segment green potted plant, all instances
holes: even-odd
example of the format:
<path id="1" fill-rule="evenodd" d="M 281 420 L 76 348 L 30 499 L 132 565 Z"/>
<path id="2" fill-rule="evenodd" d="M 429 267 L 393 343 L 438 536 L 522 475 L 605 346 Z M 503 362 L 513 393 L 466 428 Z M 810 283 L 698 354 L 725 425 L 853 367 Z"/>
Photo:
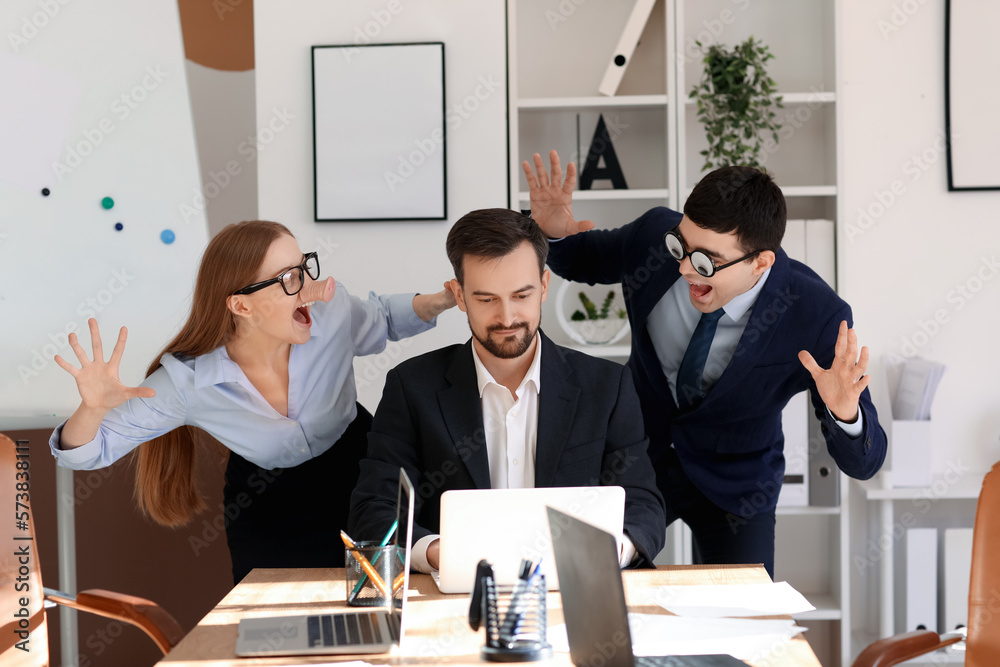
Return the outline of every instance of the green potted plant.
<path id="1" fill-rule="evenodd" d="M 626 324 L 627 311 L 623 308 L 611 309 L 616 295 L 613 290 L 608 292 L 599 309 L 595 303 L 582 291 L 577 295 L 583 307 L 583 311 L 578 309 L 571 314 L 570 322 L 576 332 L 587 344 L 605 344 L 612 340 Z"/>
<path id="2" fill-rule="evenodd" d="M 703 76 L 689 94 L 696 100 L 698 118 L 705 128 L 709 147 L 700 153 L 706 158 L 702 171 L 730 165 L 738 165 L 759 167 L 762 150 L 767 133 L 777 144 L 780 125 L 776 120 L 775 108 L 783 108 L 780 97 L 775 97 L 776 84 L 766 73 L 766 63 L 774 57 L 766 46 L 752 37 L 731 49 L 716 43 L 705 49 L 700 42 L 695 42 L 705 52 Z"/>

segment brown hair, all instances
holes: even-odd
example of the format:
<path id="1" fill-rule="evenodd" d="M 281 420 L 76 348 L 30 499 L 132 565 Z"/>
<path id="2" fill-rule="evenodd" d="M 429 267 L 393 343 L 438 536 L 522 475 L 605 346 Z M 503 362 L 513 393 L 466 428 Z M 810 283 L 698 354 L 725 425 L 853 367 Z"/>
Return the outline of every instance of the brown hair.
<path id="1" fill-rule="evenodd" d="M 264 221 L 247 221 L 227 226 L 210 241 L 202 257 L 195 287 L 191 312 L 182 329 L 149 366 L 147 377 L 161 366 L 160 359 L 164 354 L 178 354 L 194 357 L 205 354 L 229 342 L 236 333 L 236 318 L 227 306 L 227 298 L 236 291 L 256 280 L 256 275 L 271 244 L 283 234 L 291 235 L 290 231 L 279 223 Z M 183 426 L 141 445 L 133 454 L 136 465 L 135 498 L 141 510 L 161 525 L 173 527 L 184 525 L 206 506 L 195 480 L 195 428 Z"/>
<path id="2" fill-rule="evenodd" d="M 698 182 L 684 204 L 684 214 L 699 227 L 723 234 L 735 233 L 742 250 L 747 253 L 755 253 L 764 250 L 778 251 L 784 234 L 786 223 L 786 203 L 780 187 L 775 183 L 771 175 L 758 168 L 742 166 L 728 166 L 714 170 Z"/>
<path id="3" fill-rule="evenodd" d="M 500 208 L 474 210 L 458 220 L 451 229 L 446 240 L 446 252 L 455 272 L 455 276 L 460 285 L 464 282 L 463 260 L 466 255 L 490 259 L 499 259 L 511 253 L 526 241 L 531 244 L 538 258 L 540 275 L 544 270 L 549 245 L 547 237 L 537 224 L 529 217 L 512 210 Z"/>

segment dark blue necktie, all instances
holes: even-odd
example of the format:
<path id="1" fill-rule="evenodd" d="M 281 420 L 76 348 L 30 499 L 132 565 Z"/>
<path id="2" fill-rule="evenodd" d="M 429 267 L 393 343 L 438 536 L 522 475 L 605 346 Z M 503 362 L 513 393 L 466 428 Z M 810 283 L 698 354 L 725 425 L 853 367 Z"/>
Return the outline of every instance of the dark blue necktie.
<path id="1" fill-rule="evenodd" d="M 719 319 L 724 313 L 724 309 L 720 308 L 710 313 L 703 313 L 693 333 L 679 368 L 676 384 L 676 393 L 678 405 L 681 409 L 686 409 L 695 404 L 703 398 L 702 383 L 703 374 L 709 352 Z"/>

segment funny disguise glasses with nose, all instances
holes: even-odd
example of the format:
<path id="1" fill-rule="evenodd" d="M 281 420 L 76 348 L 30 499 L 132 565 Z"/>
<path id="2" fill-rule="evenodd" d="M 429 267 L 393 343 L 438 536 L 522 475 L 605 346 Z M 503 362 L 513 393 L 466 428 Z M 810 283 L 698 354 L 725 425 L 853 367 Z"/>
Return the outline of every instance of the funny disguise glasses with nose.
<path id="1" fill-rule="evenodd" d="M 304 260 L 301 265 L 288 269 L 278 276 L 273 278 L 249 285 L 235 292 L 234 295 L 247 295 L 276 283 L 280 284 L 285 293 L 290 296 L 298 294 L 304 286 L 304 273 L 314 280 L 319 279 L 320 269 L 317 252 L 312 252 L 304 255 Z"/>
<path id="2" fill-rule="evenodd" d="M 752 252 L 738 259 L 720 266 L 716 266 L 713 260 L 702 250 L 697 250 L 690 252 L 685 251 L 683 242 L 677 232 L 672 231 L 665 233 L 665 244 L 672 257 L 679 262 L 683 261 L 685 257 L 690 257 L 693 268 L 701 275 L 705 277 L 711 277 L 716 272 L 739 263 L 757 254 L 758 251 Z"/>

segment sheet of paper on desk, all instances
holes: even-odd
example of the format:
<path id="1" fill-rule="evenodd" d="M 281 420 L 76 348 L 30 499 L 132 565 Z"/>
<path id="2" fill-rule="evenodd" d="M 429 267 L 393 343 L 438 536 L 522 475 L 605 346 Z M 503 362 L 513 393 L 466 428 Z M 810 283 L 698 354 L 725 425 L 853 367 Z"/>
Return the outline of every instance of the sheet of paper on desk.
<path id="1" fill-rule="evenodd" d="M 760 584 L 667 586 L 658 587 L 647 593 L 648 600 L 679 616 L 707 618 L 782 615 L 789 615 L 816 609 L 804 596 L 785 582 Z"/>
<path id="2" fill-rule="evenodd" d="M 727 653 L 741 660 L 761 660 L 804 630 L 789 619 L 719 619 L 689 618 L 656 614 L 629 613 L 629 624 L 634 655 L 697 655 Z M 556 651 L 568 652 L 569 648 L 564 625 L 549 626 L 548 639 Z"/>

